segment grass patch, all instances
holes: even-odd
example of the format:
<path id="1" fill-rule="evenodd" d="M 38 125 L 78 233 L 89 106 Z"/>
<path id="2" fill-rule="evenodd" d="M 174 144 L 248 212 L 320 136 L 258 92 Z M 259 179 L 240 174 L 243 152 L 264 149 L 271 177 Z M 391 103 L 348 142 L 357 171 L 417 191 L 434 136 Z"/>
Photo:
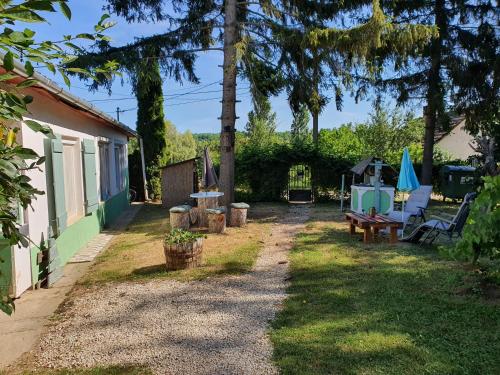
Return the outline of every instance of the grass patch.
<path id="1" fill-rule="evenodd" d="M 274 346 L 274 360 L 284 374 L 499 374 L 500 364 L 500 306 L 497 300 L 488 299 L 480 290 L 481 276 L 470 272 L 464 264 L 441 259 L 433 248 L 420 248 L 405 243 L 394 246 L 383 243 L 366 246 L 356 237 L 351 238 L 342 215 L 335 206 L 319 205 L 312 213 L 313 217 L 304 232 L 298 236 L 297 243 L 291 254 L 291 284 L 283 310 L 273 323 L 271 335 Z"/>
<path id="2" fill-rule="evenodd" d="M 209 234 L 204 241 L 203 260 L 203 266 L 193 269 L 165 272 L 165 260 L 163 250 L 163 238 L 169 229 L 169 222 L 168 211 L 157 204 L 146 204 L 126 231 L 116 236 L 106 251 L 97 258 L 95 263 L 79 284 L 90 285 L 104 282 L 138 280 L 146 280 L 156 278 L 174 278 L 180 280 L 188 280 L 201 279 L 212 276 L 241 273 L 249 271 L 252 267 L 270 230 L 270 223 L 276 220 L 286 209 L 286 205 L 270 204 L 256 204 L 250 209 L 248 225 L 243 228 L 234 228 L 228 227 L 225 234 Z"/>

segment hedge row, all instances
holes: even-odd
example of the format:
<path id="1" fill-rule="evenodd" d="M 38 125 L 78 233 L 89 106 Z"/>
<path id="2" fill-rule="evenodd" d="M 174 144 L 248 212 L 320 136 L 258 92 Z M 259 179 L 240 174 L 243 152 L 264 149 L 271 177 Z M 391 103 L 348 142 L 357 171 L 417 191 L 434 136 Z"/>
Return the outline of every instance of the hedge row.
<path id="1" fill-rule="evenodd" d="M 287 199 L 288 185 L 288 174 L 291 167 L 297 164 L 305 164 L 311 167 L 312 175 L 313 193 L 316 201 L 325 201 L 338 199 L 340 191 L 342 175 L 345 174 L 347 192 L 352 180 L 352 174 L 350 170 L 357 162 L 339 157 L 322 154 L 319 150 L 306 146 L 300 147 L 288 145 L 276 145 L 269 149 L 247 148 L 237 153 L 235 174 L 237 199 L 244 201 L 282 201 Z M 440 193 L 440 176 L 439 171 L 444 164 L 435 164 L 433 168 L 433 184 L 435 193 Z M 414 164 L 417 177 L 421 174 L 421 164 Z M 398 170 L 399 165 L 393 167 Z M 458 162 L 452 163 L 445 164 L 458 164 Z"/>

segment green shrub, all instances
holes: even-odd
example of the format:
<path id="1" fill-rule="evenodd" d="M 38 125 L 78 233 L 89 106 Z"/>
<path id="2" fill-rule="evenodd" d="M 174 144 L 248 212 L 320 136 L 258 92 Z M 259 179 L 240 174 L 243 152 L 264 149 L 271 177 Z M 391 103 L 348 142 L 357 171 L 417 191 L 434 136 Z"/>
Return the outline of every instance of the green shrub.
<path id="1" fill-rule="evenodd" d="M 204 238 L 207 237 L 203 234 L 189 231 L 181 229 L 174 229 L 165 236 L 164 243 L 169 245 L 178 244 L 183 244 L 193 242 L 200 238 Z"/>
<path id="2" fill-rule="evenodd" d="M 472 258 L 473 263 L 476 263 L 479 258 L 483 256 L 493 259 L 500 258 L 500 176 L 490 177 L 484 177 L 484 185 L 471 207 L 471 210 L 467 222 L 463 232 L 463 237 L 452 251 L 457 255 Z"/>

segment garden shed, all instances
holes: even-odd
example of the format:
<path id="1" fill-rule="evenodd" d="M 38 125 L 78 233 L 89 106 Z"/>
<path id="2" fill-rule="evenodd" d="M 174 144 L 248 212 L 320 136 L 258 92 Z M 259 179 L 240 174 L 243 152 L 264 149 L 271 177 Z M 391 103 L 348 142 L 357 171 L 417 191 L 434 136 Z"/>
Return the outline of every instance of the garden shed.
<path id="1" fill-rule="evenodd" d="M 197 161 L 199 157 L 190 159 L 162 167 L 162 171 L 161 175 L 162 181 L 162 206 L 168 208 L 185 203 L 189 198 L 190 194 L 197 193 L 199 184 L 197 168 Z"/>

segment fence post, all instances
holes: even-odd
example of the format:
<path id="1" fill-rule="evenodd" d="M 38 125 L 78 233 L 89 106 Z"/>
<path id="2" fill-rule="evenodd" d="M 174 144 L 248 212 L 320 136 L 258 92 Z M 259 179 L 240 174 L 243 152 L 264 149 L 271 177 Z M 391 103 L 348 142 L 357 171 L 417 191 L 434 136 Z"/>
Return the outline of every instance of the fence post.
<path id="1" fill-rule="evenodd" d="M 340 207 L 342 213 L 343 211 L 344 197 L 345 179 L 345 174 L 342 174 L 341 187 L 341 198 Z"/>

